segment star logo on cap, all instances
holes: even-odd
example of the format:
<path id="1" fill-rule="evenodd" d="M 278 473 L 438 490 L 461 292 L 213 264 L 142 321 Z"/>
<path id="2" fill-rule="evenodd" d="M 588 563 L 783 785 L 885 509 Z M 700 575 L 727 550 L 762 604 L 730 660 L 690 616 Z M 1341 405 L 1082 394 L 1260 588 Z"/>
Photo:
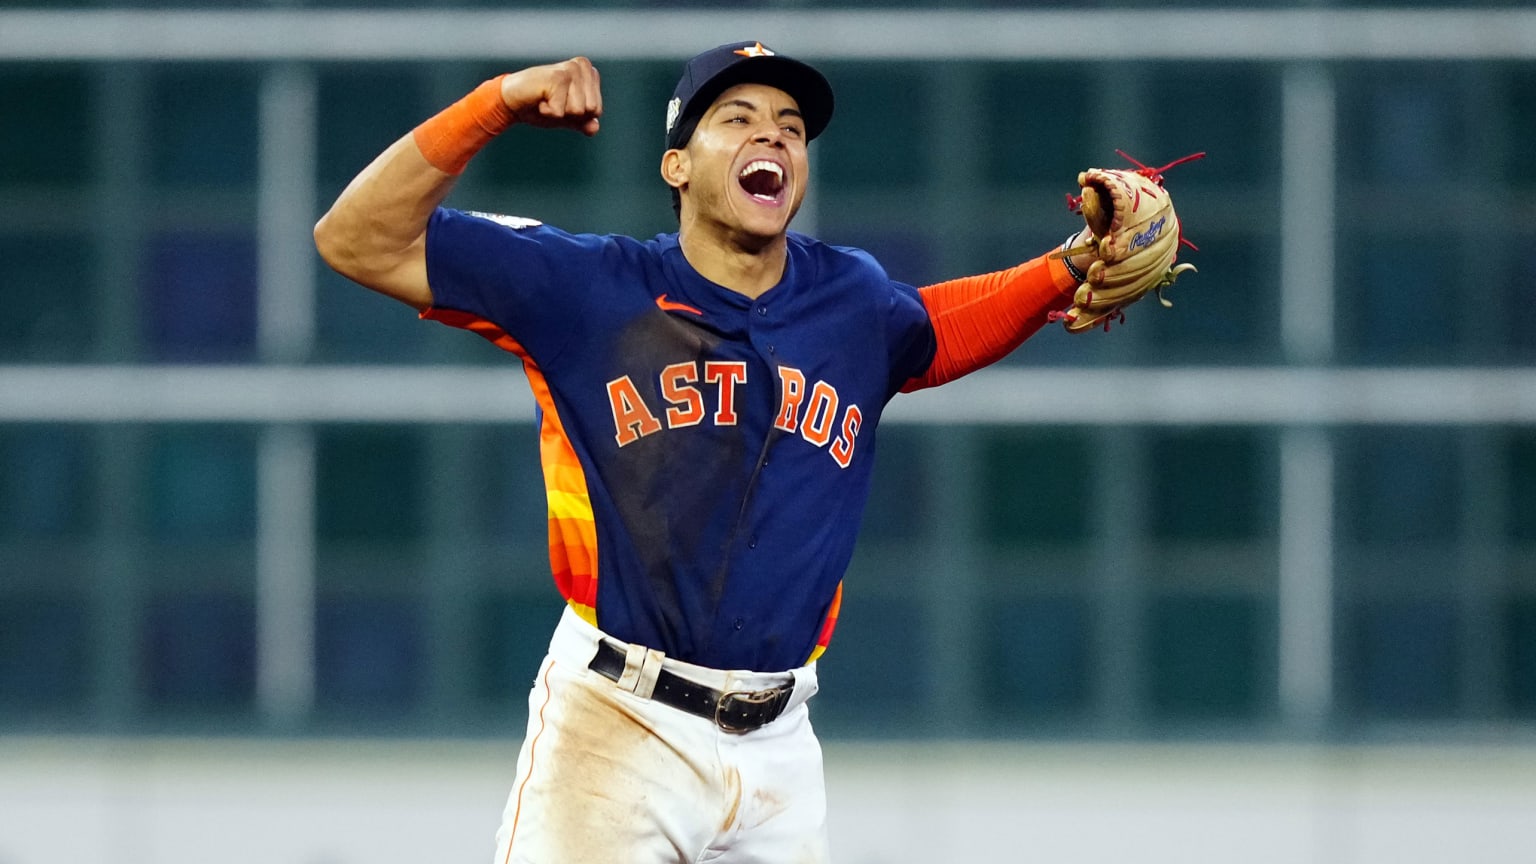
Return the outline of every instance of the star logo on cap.
<path id="1" fill-rule="evenodd" d="M 733 53 L 746 57 L 756 57 L 775 56 L 775 53 L 769 49 L 764 47 L 760 41 L 751 46 L 735 50 Z"/>

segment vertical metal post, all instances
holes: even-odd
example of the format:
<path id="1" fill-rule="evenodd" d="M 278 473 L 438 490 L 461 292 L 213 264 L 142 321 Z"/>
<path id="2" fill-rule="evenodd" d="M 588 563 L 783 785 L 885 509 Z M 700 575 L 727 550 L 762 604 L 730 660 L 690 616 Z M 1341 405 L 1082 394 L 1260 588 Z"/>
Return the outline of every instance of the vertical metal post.
<path id="1" fill-rule="evenodd" d="M 1152 651 L 1146 624 L 1153 595 L 1147 584 L 1148 467 L 1144 429 L 1113 427 L 1094 431 L 1091 446 L 1100 455 L 1092 495 L 1097 522 L 1092 527 L 1093 553 L 1089 564 L 1094 593 L 1092 643 L 1094 712 L 1103 719 L 1105 733 L 1132 736 L 1146 716 L 1148 661 Z M 1096 65 L 1091 89 L 1101 117 L 1111 118 L 1090 143 L 1095 155 L 1112 156 L 1116 147 L 1129 147 L 1132 153 L 1143 152 L 1135 141 L 1150 127 L 1146 108 L 1155 101 L 1145 98 L 1146 64 L 1137 61 Z M 1132 362 L 1139 354 L 1145 328 L 1125 327 L 1094 350 L 1106 362 Z"/>
<path id="2" fill-rule="evenodd" d="M 314 700 L 315 508 L 315 447 L 313 431 L 307 427 L 269 426 L 261 431 L 257 456 L 256 616 L 257 620 L 257 704 L 266 723 L 281 728 L 297 726 L 308 716 Z M 316 82 L 312 69 L 292 63 L 265 68 L 260 89 L 260 138 L 258 176 L 258 344 L 265 363 L 296 363 L 308 359 L 314 338 L 314 252 L 310 237 L 315 197 Z"/>
<path id="3" fill-rule="evenodd" d="M 929 456 L 936 475 L 950 480 L 937 486 L 937 537 L 925 597 L 931 637 L 925 652 L 933 684 L 925 712 L 947 734 L 961 734 L 965 723 L 973 717 L 982 666 L 975 623 L 977 599 L 981 592 L 976 530 L 983 472 L 976 428 L 954 426 L 931 429 Z M 976 232 L 968 214 L 976 205 L 965 192 L 980 185 L 976 180 L 980 146 L 976 120 L 969 108 L 978 89 L 974 64 L 938 64 L 926 69 L 931 102 L 937 109 L 931 142 L 936 162 L 927 191 L 932 207 L 930 223 L 940 244 L 935 263 L 944 275 L 957 275 L 974 256 Z"/>
<path id="4" fill-rule="evenodd" d="M 1293 429 L 1283 432 L 1280 441 L 1279 573 L 1278 600 L 1278 682 L 1280 707 L 1285 721 L 1305 730 L 1315 731 L 1329 719 L 1333 695 L 1333 530 L 1334 518 L 1333 447 L 1325 431 L 1313 429 Z"/>
<path id="5" fill-rule="evenodd" d="M 1280 432 L 1280 524 L 1278 534 L 1278 696 L 1283 720 L 1303 730 L 1314 731 L 1327 722 L 1333 709 L 1334 563 L 1334 444 L 1325 430 L 1290 428 Z M 1281 279 L 1281 338 L 1286 357 L 1294 364 L 1325 364 L 1332 360 L 1335 349 L 1334 315 L 1336 98 L 1330 72 L 1316 63 L 1288 66 L 1282 74 Z"/>
<path id="6" fill-rule="evenodd" d="M 927 431 L 928 460 L 935 476 L 947 479 L 935 486 L 935 511 L 934 542 L 926 569 L 929 576 L 921 596 L 927 613 L 928 637 L 923 653 L 931 686 L 923 714 L 941 735 L 963 734 L 965 724 L 974 717 L 980 677 L 985 671 L 977 644 L 976 610 L 981 578 L 976 532 L 982 476 L 977 430 L 972 426 L 934 426 Z"/>
<path id="7" fill-rule="evenodd" d="M 315 220 L 316 82 L 310 67 L 289 63 L 268 67 L 263 74 L 259 97 L 260 127 L 257 200 L 257 254 L 259 277 L 257 331 L 261 359 L 269 363 L 299 363 L 307 358 L 314 339 L 315 255 L 310 229 Z"/>
<path id="8" fill-rule="evenodd" d="M 1335 180 L 1335 95 L 1333 82 L 1327 70 L 1317 64 L 1300 64 L 1286 67 L 1281 80 L 1282 119 L 1281 234 L 1281 340 L 1289 360 L 1295 363 L 1322 363 L 1331 360 L 1334 352 Z"/>
<path id="9" fill-rule="evenodd" d="M 277 728 L 291 728 L 302 723 L 309 713 L 314 700 L 315 464 L 315 445 L 312 429 L 299 426 L 276 426 L 263 429 L 258 443 L 257 472 L 256 608 L 257 612 L 257 702 L 264 721 Z"/>
<path id="10" fill-rule="evenodd" d="M 1461 471 L 1467 493 L 1462 496 L 1462 520 L 1458 536 L 1459 556 L 1455 604 L 1460 617 L 1459 706 L 1465 717 L 1475 720 L 1491 719 L 1507 711 L 1500 674 L 1508 648 L 1506 626 L 1499 618 L 1502 582 L 1509 565 L 1505 527 L 1507 523 L 1510 478 L 1502 457 L 1508 436 L 1487 428 L 1474 428 L 1461 433 Z"/>
<path id="11" fill-rule="evenodd" d="M 1136 429 L 1122 428 L 1105 429 L 1095 434 L 1092 446 L 1104 456 L 1097 466 L 1093 496 L 1099 521 L 1093 526 L 1094 549 L 1090 569 L 1097 595 L 1092 640 L 1095 669 L 1095 709 L 1111 735 L 1135 734 L 1137 724 L 1145 717 L 1147 662 L 1150 650 L 1146 624 L 1150 593 L 1146 587 L 1147 568 L 1145 515 L 1148 511 L 1146 447 Z"/>
<path id="12" fill-rule="evenodd" d="M 95 428 L 92 433 L 96 498 L 97 541 L 94 545 L 94 587 L 89 593 L 94 643 L 91 693 L 96 702 L 95 714 L 110 726 L 120 727 L 133 721 L 140 711 L 143 628 L 140 480 L 144 435 L 141 427 L 115 425 Z M 93 74 L 94 155 L 98 177 L 96 233 L 99 267 L 96 277 L 96 304 L 101 320 L 96 360 L 119 363 L 137 360 L 140 283 L 144 234 L 144 185 L 148 77 L 142 65 L 102 64 Z"/>

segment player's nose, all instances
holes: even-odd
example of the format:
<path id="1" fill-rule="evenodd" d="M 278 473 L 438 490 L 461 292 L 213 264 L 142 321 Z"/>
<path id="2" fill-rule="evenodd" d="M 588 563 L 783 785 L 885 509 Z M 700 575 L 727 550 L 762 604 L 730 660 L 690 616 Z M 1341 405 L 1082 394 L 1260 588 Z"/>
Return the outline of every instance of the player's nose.
<path id="1" fill-rule="evenodd" d="M 775 124 L 766 124 L 759 127 L 753 138 L 754 142 L 782 148 L 784 144 L 784 131 Z"/>

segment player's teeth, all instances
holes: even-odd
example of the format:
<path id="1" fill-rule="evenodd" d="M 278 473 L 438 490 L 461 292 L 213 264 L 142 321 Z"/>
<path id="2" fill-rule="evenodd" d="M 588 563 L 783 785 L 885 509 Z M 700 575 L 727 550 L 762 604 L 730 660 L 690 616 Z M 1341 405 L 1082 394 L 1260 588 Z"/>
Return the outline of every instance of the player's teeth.
<path id="1" fill-rule="evenodd" d="M 782 180 L 783 173 L 782 168 L 776 164 L 772 162 L 764 160 L 758 160 L 750 163 L 742 170 L 739 176 L 744 177 L 751 173 L 761 170 L 769 171 Z"/>

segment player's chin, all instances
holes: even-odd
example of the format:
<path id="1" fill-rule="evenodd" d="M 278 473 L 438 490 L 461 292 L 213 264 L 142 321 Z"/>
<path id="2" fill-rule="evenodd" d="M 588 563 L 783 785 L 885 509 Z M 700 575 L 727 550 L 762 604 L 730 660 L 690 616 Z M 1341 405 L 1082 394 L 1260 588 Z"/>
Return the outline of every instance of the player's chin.
<path id="1" fill-rule="evenodd" d="M 790 198 L 786 193 L 772 199 L 766 199 L 762 196 L 742 195 L 736 209 L 742 230 L 749 234 L 766 237 L 779 235 L 786 231 L 798 209 L 799 202 Z"/>

